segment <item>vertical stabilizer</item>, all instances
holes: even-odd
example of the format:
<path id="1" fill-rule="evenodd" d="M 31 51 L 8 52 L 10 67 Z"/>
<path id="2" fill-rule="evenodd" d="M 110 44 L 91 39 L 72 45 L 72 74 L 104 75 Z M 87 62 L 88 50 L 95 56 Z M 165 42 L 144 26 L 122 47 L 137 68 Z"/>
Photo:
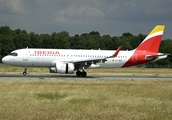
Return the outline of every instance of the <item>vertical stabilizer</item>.
<path id="1" fill-rule="evenodd" d="M 143 41 L 136 49 L 137 52 L 137 50 L 148 51 L 154 53 L 158 53 L 158 52 L 162 38 L 162 37 L 165 27 L 164 25 L 157 25 L 148 35 Z"/>

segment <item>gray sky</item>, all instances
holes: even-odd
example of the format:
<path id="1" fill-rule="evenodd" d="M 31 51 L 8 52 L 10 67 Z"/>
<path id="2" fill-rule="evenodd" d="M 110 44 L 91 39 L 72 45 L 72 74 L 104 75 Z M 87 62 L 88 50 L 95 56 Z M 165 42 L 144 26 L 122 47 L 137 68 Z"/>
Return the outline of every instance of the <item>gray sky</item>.
<path id="1" fill-rule="evenodd" d="M 125 32 L 129 32 L 134 35 L 138 35 L 140 33 L 144 34 L 148 34 L 154 26 L 158 24 L 162 24 L 166 26 L 166 27 L 163 39 L 172 38 L 172 0 L 110 0 L 0 0 L 0 26 L 5 26 L 5 25 L 9 26 L 12 30 L 19 28 L 26 31 L 30 33 L 32 31 L 39 34 L 43 33 L 47 33 L 52 34 L 50 33 L 56 32 L 67 31 L 72 36 L 76 34 L 88 33 L 92 31 L 98 31 L 102 35 L 108 34 L 112 36 L 121 36 Z"/>

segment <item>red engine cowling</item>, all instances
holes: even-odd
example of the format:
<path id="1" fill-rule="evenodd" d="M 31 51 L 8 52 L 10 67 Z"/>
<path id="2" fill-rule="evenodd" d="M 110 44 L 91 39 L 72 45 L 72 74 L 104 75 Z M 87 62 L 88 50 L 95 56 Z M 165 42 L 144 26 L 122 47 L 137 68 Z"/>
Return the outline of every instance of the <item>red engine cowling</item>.
<path id="1" fill-rule="evenodd" d="M 69 74 L 73 74 L 74 72 L 74 64 L 72 63 L 67 63 L 59 62 L 57 63 L 56 63 L 55 67 L 51 67 L 50 69 L 50 73 L 56 73 Z"/>

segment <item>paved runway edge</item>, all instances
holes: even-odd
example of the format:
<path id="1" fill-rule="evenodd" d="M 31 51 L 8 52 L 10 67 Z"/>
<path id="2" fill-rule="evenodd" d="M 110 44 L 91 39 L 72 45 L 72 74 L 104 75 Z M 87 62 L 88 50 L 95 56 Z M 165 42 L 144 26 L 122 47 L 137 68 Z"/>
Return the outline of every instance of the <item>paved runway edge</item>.
<path id="1" fill-rule="evenodd" d="M 172 76 L 157 76 L 141 75 L 123 75 L 105 74 L 104 75 L 98 74 L 90 74 L 86 77 L 78 77 L 74 74 L 66 74 L 68 75 L 64 74 L 29 74 L 25 76 L 24 76 L 21 74 L 0 74 L 0 78 L 61 78 L 76 79 L 91 79 L 95 78 L 99 79 L 103 79 L 118 80 L 172 80 Z"/>

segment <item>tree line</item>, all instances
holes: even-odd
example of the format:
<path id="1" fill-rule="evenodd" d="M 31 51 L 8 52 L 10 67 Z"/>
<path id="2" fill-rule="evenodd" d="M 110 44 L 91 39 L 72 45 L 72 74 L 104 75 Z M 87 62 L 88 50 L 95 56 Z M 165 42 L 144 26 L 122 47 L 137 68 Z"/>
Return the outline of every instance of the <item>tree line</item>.
<path id="1" fill-rule="evenodd" d="M 8 54 L 12 51 L 16 49 L 20 49 L 28 47 L 31 48 L 45 48 L 66 49 L 92 49 L 111 50 L 115 50 L 121 45 L 123 46 L 122 50 L 131 50 L 136 48 L 143 40 L 147 35 L 140 34 L 138 35 L 132 35 L 130 32 L 124 33 L 120 36 L 100 35 L 101 34 L 97 31 L 93 31 L 89 33 L 84 33 L 80 35 L 77 34 L 73 36 L 70 36 L 68 32 L 64 31 L 58 33 L 54 32 L 50 34 L 37 34 L 33 32 L 28 33 L 26 30 L 17 29 L 15 30 L 11 30 L 9 26 L 1 26 L 0 29 L 0 60 L 4 56 Z M 146 64 L 140 66 L 149 67 L 171 67 L 172 65 L 172 57 L 168 56 L 166 59 L 151 63 Z M 159 52 L 172 54 L 172 40 L 170 39 L 164 39 L 166 40 L 162 40 Z"/>

